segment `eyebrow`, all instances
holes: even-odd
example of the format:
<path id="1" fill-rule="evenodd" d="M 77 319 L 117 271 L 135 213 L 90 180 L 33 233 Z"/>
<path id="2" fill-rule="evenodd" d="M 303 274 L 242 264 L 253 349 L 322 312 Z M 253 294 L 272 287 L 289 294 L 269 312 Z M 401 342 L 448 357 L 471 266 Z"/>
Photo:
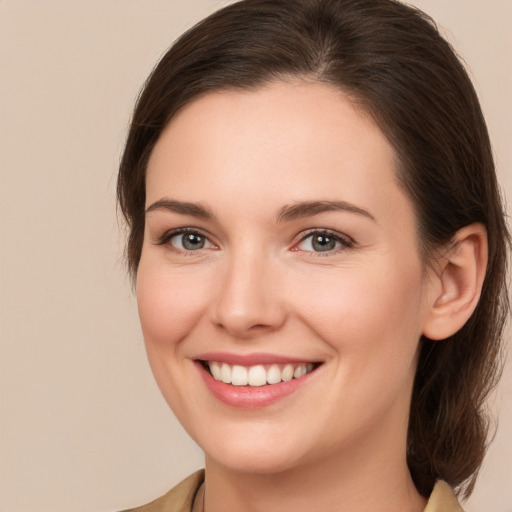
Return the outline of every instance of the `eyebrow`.
<path id="1" fill-rule="evenodd" d="M 153 203 L 146 209 L 145 213 L 147 214 L 153 211 L 162 210 L 203 219 L 214 219 L 215 217 L 210 209 L 198 203 L 183 202 L 166 198 L 163 198 Z"/>
<path id="2" fill-rule="evenodd" d="M 284 206 L 280 208 L 276 216 L 277 222 L 282 222 L 289 221 L 300 218 L 312 216 L 327 212 L 340 211 L 361 215 L 366 217 L 376 222 L 376 220 L 372 214 L 366 210 L 345 201 L 331 201 L 322 200 L 318 201 L 306 201 Z M 207 207 L 198 203 L 184 202 L 167 198 L 163 198 L 151 204 L 145 211 L 146 214 L 157 210 L 162 210 L 203 219 L 210 220 L 216 218 L 212 211 Z"/>
<path id="3" fill-rule="evenodd" d="M 277 218 L 278 222 L 288 221 L 304 217 L 314 216 L 325 212 L 340 211 L 361 215 L 366 217 L 376 222 L 375 217 L 368 211 L 345 201 L 323 201 L 309 201 L 301 202 L 291 205 L 287 205 L 283 207 L 278 211 Z"/>

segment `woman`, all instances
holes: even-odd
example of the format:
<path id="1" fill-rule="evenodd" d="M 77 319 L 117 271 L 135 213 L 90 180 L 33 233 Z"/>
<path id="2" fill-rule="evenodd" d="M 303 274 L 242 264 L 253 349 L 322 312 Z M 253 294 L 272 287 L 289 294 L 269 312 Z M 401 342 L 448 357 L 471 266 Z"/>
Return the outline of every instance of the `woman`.
<path id="1" fill-rule="evenodd" d="M 161 391 L 182 424 L 205 452 L 205 469 L 140 511 L 347 510 L 460 511 L 453 490 L 464 497 L 470 494 L 486 448 L 487 424 L 481 407 L 498 374 L 501 334 L 508 308 L 504 277 L 509 239 L 497 186 L 488 135 L 476 95 L 464 69 L 431 20 L 421 12 L 391 0 L 245 0 L 218 11 L 180 38 L 156 66 L 137 103 L 120 169 L 118 188 L 120 205 L 130 227 L 127 256 L 136 285 L 140 317 L 150 364 Z"/>

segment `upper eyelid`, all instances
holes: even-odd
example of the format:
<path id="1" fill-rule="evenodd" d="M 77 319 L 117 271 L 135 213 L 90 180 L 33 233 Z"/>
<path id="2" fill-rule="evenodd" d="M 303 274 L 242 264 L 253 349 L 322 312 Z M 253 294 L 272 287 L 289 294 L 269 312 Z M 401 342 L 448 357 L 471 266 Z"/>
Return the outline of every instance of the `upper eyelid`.
<path id="1" fill-rule="evenodd" d="M 325 228 L 312 228 L 303 232 L 296 237 L 298 238 L 297 242 L 303 241 L 310 236 L 316 234 L 322 234 L 329 235 L 342 241 L 347 242 L 354 244 L 355 242 L 353 238 L 346 234 L 342 233 L 338 231 Z"/>

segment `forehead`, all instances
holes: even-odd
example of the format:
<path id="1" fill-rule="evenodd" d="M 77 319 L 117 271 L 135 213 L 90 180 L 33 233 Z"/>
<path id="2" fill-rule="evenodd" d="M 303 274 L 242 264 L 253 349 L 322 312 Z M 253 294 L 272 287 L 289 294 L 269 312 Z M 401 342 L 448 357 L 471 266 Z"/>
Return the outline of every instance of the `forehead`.
<path id="1" fill-rule="evenodd" d="M 148 165 L 148 189 L 157 175 L 167 174 L 168 179 L 176 178 L 179 183 L 198 174 L 207 174 L 211 177 L 230 174 L 230 179 L 241 173 L 249 175 L 255 166 L 261 178 L 274 179 L 277 171 L 294 170 L 295 179 L 310 172 L 319 182 L 323 173 L 325 179 L 330 173 L 358 175 L 377 179 L 385 166 L 391 171 L 395 169 L 395 155 L 390 143 L 370 116 L 350 102 L 342 92 L 326 84 L 297 82 L 277 82 L 263 88 L 250 91 L 222 91 L 210 93 L 186 105 L 172 120 L 163 132 L 154 149 Z"/>

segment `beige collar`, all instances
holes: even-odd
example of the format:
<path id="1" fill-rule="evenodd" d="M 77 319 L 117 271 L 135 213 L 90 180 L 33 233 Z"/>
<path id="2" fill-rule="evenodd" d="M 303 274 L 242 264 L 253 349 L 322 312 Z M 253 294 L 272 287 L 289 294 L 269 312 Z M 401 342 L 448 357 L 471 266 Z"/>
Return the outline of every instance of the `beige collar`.
<path id="1" fill-rule="evenodd" d="M 146 505 L 125 511 L 123 512 L 190 512 L 197 493 L 204 480 L 204 469 L 193 474 L 175 487 L 165 495 L 158 499 Z M 464 512 L 460 505 L 451 488 L 445 481 L 437 481 L 424 512 Z"/>
<path id="2" fill-rule="evenodd" d="M 424 512 L 464 512 L 450 486 L 446 482 L 439 480 L 435 485 L 427 505 Z"/>

